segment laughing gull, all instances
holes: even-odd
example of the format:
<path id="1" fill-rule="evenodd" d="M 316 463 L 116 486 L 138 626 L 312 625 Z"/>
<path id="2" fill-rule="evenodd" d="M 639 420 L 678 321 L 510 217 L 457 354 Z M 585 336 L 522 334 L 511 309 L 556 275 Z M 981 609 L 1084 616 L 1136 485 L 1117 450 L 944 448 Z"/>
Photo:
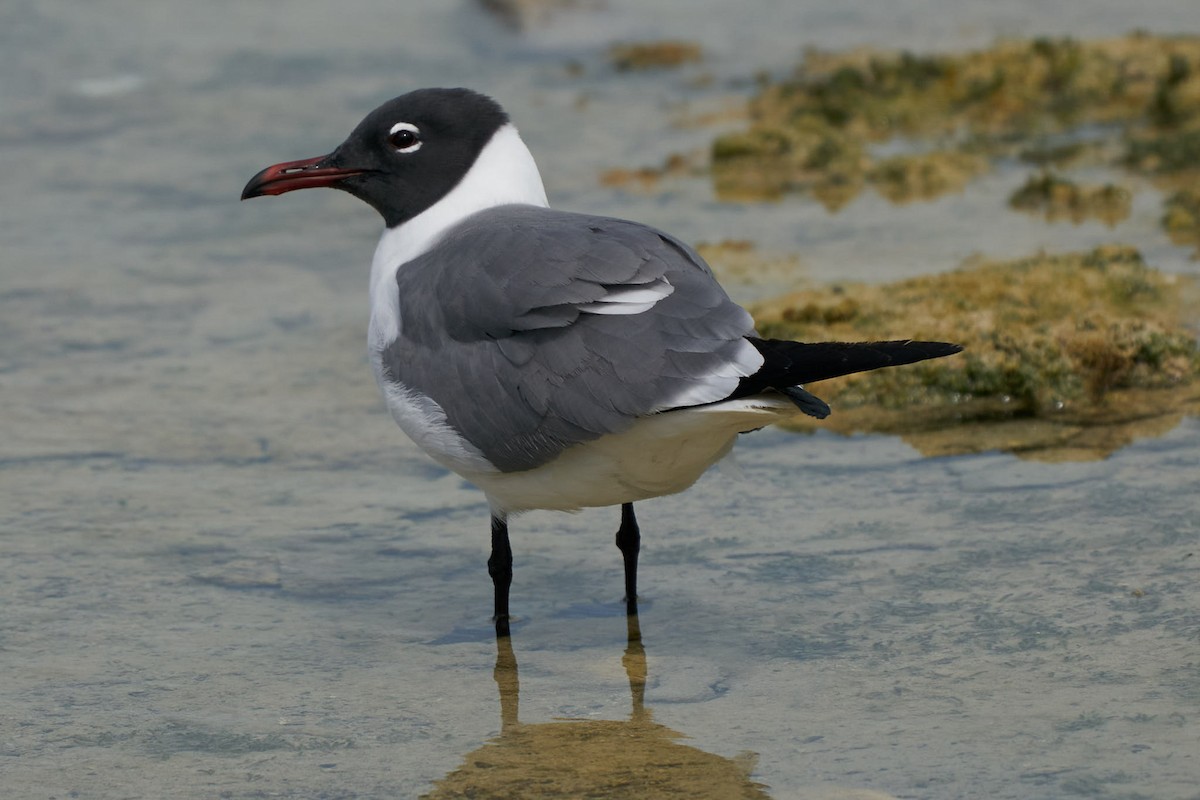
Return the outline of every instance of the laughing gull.
<path id="1" fill-rule="evenodd" d="M 249 180 L 241 199 L 326 186 L 346 191 L 377 209 L 386 224 L 371 267 L 369 351 L 376 379 L 398 426 L 430 457 L 484 491 L 491 508 L 491 552 L 488 568 L 494 584 L 496 625 L 507 627 L 512 564 L 508 516 L 532 509 L 568 510 L 621 504 L 616 544 L 623 554 L 627 608 L 636 610 L 636 573 L 640 536 L 632 502 L 683 491 L 730 451 L 737 436 L 802 413 L 824 419 L 830 407 L 801 385 L 850 373 L 906 364 L 960 352 L 958 344 L 914 341 L 804 343 L 758 338 L 750 315 L 730 299 L 696 251 L 669 234 L 635 222 L 550 209 L 536 164 L 508 116 L 494 100 L 468 89 L 423 89 L 400 96 L 373 110 L 332 154 L 269 166 Z"/>

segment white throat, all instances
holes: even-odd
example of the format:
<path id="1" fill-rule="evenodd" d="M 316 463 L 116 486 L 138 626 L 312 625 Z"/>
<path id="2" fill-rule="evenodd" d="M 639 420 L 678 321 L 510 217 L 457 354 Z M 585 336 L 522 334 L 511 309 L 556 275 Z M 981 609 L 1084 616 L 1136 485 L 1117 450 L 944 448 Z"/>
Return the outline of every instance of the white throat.
<path id="1" fill-rule="evenodd" d="M 548 205 L 543 184 L 535 161 L 513 125 L 509 123 L 498 129 L 461 181 L 444 197 L 426 210 L 402 224 L 384 231 L 377 246 L 373 260 L 370 281 L 370 298 L 371 312 L 369 344 L 373 353 L 378 353 L 398 336 L 400 323 L 395 273 L 397 268 L 428 251 L 446 231 L 470 215 L 492 207 L 509 204 Z"/>

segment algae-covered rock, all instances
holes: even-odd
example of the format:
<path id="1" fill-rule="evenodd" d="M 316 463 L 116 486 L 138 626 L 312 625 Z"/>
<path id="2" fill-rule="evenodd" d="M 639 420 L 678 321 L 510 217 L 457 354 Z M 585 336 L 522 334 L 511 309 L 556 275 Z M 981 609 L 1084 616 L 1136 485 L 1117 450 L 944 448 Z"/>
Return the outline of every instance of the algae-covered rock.
<path id="1" fill-rule="evenodd" d="M 1126 164 L 1140 171 L 1158 175 L 1200 170 L 1200 130 L 1186 130 L 1145 134 L 1129 142 L 1125 160 Z"/>
<path id="2" fill-rule="evenodd" d="M 1196 257 L 1200 257 L 1200 189 L 1188 188 L 1175 192 L 1165 200 L 1165 211 L 1162 223 L 1172 240 L 1177 244 L 1196 246 Z"/>
<path id="3" fill-rule="evenodd" d="M 974 263 L 949 274 L 916 278 L 885 286 L 847 285 L 804 291 L 764 304 L 755 310 L 763 336 L 807 340 L 853 340 L 910 337 L 963 343 L 967 350 L 958 357 L 827 381 L 814 389 L 836 409 L 829 421 L 835 430 L 941 430 L 933 439 L 959 453 L 996 446 L 994 438 L 978 439 L 953 424 L 983 420 L 1019 421 L 1021 447 L 1035 452 L 1081 430 L 1200 410 L 1200 355 L 1194 330 L 1196 285 L 1190 278 L 1163 274 L 1147 266 L 1134 249 L 1110 245 L 1085 253 L 1041 255 L 1015 261 Z M 1108 431 L 1102 439 L 1109 443 L 1120 440 Z"/>
<path id="4" fill-rule="evenodd" d="M 885 197 L 895 203 L 931 199 L 947 192 L 960 191 L 971 179 L 988 171 L 988 160 L 976 154 L 952 151 L 936 151 L 928 154 L 892 157 L 877 163 L 867 174 L 868 181 Z"/>
<path id="5" fill-rule="evenodd" d="M 839 208 L 838 194 L 827 191 L 838 186 L 852 186 L 851 198 L 860 190 L 871 162 L 862 141 L 846 135 L 816 120 L 800 120 L 787 127 L 753 129 L 720 138 L 714 143 L 713 158 L 718 194 L 725 200 L 775 199 L 790 191 L 811 191 L 818 197 L 829 197 L 831 210 Z M 732 165 L 736 171 L 722 181 L 722 165 Z"/>
<path id="6" fill-rule="evenodd" d="M 1010 198 L 1009 203 L 1014 209 L 1041 214 L 1051 223 L 1065 218 L 1077 224 L 1089 218 L 1097 218 L 1110 227 L 1130 216 L 1132 194 L 1127 188 L 1109 183 L 1101 186 L 1082 186 L 1072 181 L 1047 172 L 1032 176 Z"/>
<path id="7" fill-rule="evenodd" d="M 713 181 L 718 194 L 725 199 L 772 198 L 789 191 L 810 191 L 824 203 L 844 203 L 866 185 L 874 185 L 887 198 L 901 202 L 959 190 L 972 178 L 985 172 L 1001 157 L 1021 156 L 1041 164 L 1064 164 L 1085 154 L 1138 171 L 1161 176 L 1200 166 L 1200 36 L 1163 37 L 1138 34 L 1111 40 L 1042 39 L 1004 42 L 983 50 L 947 55 L 886 54 L 867 49 L 836 53 L 809 52 L 791 77 L 765 84 L 749 104 L 750 127 L 718 138 L 712 145 Z M 874 158 L 872 144 L 900 138 L 932 144 L 933 149 L 918 156 Z M 1090 138 L 1102 133 L 1108 143 L 1070 141 L 1085 131 Z M 1121 190 L 1114 189 L 1107 200 L 1120 201 Z M 1041 144 L 1050 137 L 1061 139 L 1053 145 Z"/>

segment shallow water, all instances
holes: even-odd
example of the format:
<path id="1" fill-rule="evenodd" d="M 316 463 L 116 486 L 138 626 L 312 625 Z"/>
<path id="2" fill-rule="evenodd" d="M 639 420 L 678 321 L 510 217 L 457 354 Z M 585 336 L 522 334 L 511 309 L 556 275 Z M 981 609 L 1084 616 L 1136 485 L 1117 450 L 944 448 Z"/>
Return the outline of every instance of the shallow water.
<path id="1" fill-rule="evenodd" d="M 608 2 L 606 11 L 563 14 L 525 36 L 507 30 L 466 3 L 69 3 L 12 1 L 0 13 L 0 148 L 6 167 L 0 190 L 0 390 L 5 433 L 0 445 L 0 788 L 10 797 L 453 797 L 451 774 L 478 765 L 522 731 L 531 742 L 559 718 L 643 723 L 616 734 L 678 741 L 717 773 L 763 784 L 769 797 L 820 797 L 847 786 L 902 797 L 1195 797 L 1200 780 L 1200 693 L 1196 419 L 1097 463 L 1031 464 L 1003 454 L 925 459 L 896 438 L 756 433 L 739 446 L 741 470 L 716 470 L 686 495 L 642 503 L 646 721 L 636 713 L 611 509 L 516 520 L 513 649 L 520 672 L 519 722 L 501 735 L 500 689 L 513 690 L 490 631 L 486 507 L 478 493 L 424 459 L 387 419 L 363 358 L 366 270 L 379 226 L 369 209 L 333 191 L 237 204 L 241 184 L 263 165 L 328 151 L 378 101 L 418 85 L 469 84 L 498 95 L 523 127 L 559 206 L 638 217 L 693 240 L 748 239 L 802 256 L 803 278 L 886 279 L 951 267 L 972 251 L 1001 256 L 1122 239 L 1139 245 L 1155 267 L 1196 270 L 1157 228 L 1158 203 L 1147 192 L 1115 233 L 1098 224 L 1048 226 L 1016 213 L 995 218 L 993 199 L 1025 178 L 1000 172 L 960 196 L 898 209 L 869 194 L 835 217 L 808 200 L 742 207 L 718 203 L 699 179 L 642 195 L 599 186 L 603 169 L 650 164 L 707 140 L 714 129 L 676 130 L 672 118 L 732 102 L 757 70 L 786 71 L 804 46 L 968 47 L 1005 35 L 1185 30 L 1198 24 L 1190 2 L 1109 3 L 1013 3 L 800 4 L 763 2 L 758 19 L 726 4 Z M 709 60 L 681 73 L 617 76 L 603 65 L 609 40 L 669 36 L 701 40 Z M 684 788 L 695 775 L 678 766 L 654 779 Z M 512 749 L 530 762 L 530 791 L 544 751 Z"/>

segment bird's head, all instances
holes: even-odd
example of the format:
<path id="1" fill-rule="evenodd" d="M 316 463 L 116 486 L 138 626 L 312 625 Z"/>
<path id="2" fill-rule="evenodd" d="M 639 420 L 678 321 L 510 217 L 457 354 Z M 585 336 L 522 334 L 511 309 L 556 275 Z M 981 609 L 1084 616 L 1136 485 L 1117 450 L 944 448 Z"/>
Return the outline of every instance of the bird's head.
<path id="1" fill-rule="evenodd" d="M 259 172 L 244 187 L 242 199 L 317 187 L 336 188 L 354 195 L 377 210 L 391 229 L 434 205 L 465 180 L 481 160 L 481 155 L 501 130 L 510 130 L 520 152 L 493 154 L 490 161 L 532 160 L 501 107 L 489 97 L 467 89 L 422 89 L 394 98 L 368 114 L 341 145 L 328 155 L 276 164 Z M 503 173 L 502 164 L 480 164 L 476 172 Z M 531 167 L 538 191 L 542 189 L 535 166 Z"/>

